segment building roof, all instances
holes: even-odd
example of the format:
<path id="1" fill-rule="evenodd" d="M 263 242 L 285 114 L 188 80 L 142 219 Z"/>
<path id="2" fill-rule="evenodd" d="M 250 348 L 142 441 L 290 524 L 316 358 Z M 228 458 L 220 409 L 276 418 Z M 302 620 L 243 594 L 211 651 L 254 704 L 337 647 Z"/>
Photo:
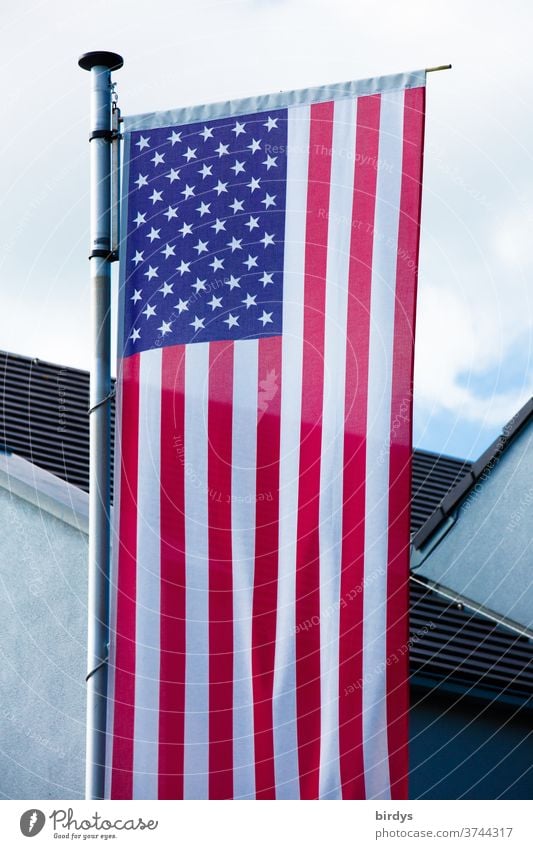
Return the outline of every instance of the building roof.
<path id="1" fill-rule="evenodd" d="M 483 476 L 485 471 L 493 466 L 504 452 L 533 418 L 533 396 L 524 405 L 503 428 L 502 432 L 474 463 L 465 465 L 463 473 L 449 490 L 445 496 L 421 525 L 415 534 L 413 540 L 413 546 L 418 549 L 422 548 L 443 523 L 457 508 Z"/>
<path id="2" fill-rule="evenodd" d="M 12 495 L 32 504 L 39 509 L 88 534 L 89 502 L 88 494 L 77 486 L 68 483 L 46 470 L 15 454 L 0 453 L 0 488 L 6 490 Z"/>
<path id="3" fill-rule="evenodd" d="M 459 687 L 466 693 L 513 700 L 530 704 L 533 681 L 533 646 L 531 641 L 467 608 L 460 602 L 443 597 L 416 576 L 411 579 L 410 655 L 411 669 L 415 680 L 427 686 Z M 0 351 L 0 441 L 5 451 L 18 455 L 70 484 L 87 491 L 89 476 L 89 376 L 86 372 Z M 439 525 L 457 500 L 463 497 L 497 451 L 501 451 L 533 413 L 531 402 L 513 420 L 502 445 L 502 436 L 475 464 L 421 450 L 414 450 L 413 463 L 411 529 L 416 544 Z"/>

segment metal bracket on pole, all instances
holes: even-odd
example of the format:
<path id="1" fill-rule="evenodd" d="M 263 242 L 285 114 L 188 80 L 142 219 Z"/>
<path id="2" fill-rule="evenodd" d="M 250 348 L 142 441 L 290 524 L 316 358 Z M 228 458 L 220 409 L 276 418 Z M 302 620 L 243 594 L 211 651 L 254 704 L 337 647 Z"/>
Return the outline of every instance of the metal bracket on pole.
<path id="1" fill-rule="evenodd" d="M 105 780 L 109 619 L 110 542 L 110 500 L 111 440 L 109 403 L 105 403 L 111 396 L 110 345 L 110 311 L 111 265 L 113 254 L 111 227 L 111 150 L 113 142 L 111 71 L 121 68 L 124 60 L 117 54 L 104 51 L 85 53 L 79 60 L 80 67 L 91 72 L 91 112 L 90 135 L 91 188 L 90 251 L 92 350 L 90 389 L 90 455 L 88 601 L 87 715 L 86 750 L 86 799 L 104 799 Z"/>

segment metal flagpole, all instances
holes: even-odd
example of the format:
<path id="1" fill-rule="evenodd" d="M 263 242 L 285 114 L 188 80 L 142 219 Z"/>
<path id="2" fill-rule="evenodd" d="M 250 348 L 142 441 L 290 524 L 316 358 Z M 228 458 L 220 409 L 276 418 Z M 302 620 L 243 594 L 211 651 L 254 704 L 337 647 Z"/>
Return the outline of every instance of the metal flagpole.
<path id="1" fill-rule="evenodd" d="M 90 197 L 90 253 L 92 352 L 90 387 L 90 477 L 89 510 L 88 617 L 87 727 L 86 732 L 86 799 L 104 799 L 106 735 L 108 623 L 110 556 L 110 415 L 109 402 L 111 390 L 110 359 L 110 300 L 112 249 L 111 242 L 111 148 L 113 139 L 111 71 L 121 68 L 124 60 L 117 54 L 104 51 L 85 53 L 79 60 L 80 67 L 91 72 Z"/>

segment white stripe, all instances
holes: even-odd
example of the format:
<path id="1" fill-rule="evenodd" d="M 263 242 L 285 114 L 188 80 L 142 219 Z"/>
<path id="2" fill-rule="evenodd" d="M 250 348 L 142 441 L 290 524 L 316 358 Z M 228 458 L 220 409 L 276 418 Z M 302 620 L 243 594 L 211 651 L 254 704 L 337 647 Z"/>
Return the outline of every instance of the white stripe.
<path id="1" fill-rule="evenodd" d="M 390 781 L 388 759 L 386 695 L 386 644 L 389 463 L 393 341 L 397 244 L 402 161 L 404 92 L 382 95 L 380 116 L 379 161 L 377 177 L 370 322 L 367 441 L 366 466 L 365 555 L 363 637 L 363 747 L 366 794 L 369 799 L 390 799 Z"/>
<path id="2" fill-rule="evenodd" d="M 345 99 L 352 100 L 357 97 L 413 88 L 425 85 L 426 71 L 422 69 L 410 72 L 325 85 L 317 87 L 292 91 L 284 91 L 237 100 L 206 104 L 124 117 L 124 130 L 129 133 L 135 130 L 152 129 L 224 118 L 277 109 L 292 108 L 314 103 Z"/>
<path id="3" fill-rule="evenodd" d="M 310 113 L 309 107 L 299 107 L 288 111 L 287 211 L 286 216 L 284 270 L 280 461 L 278 593 L 275 660 L 273 694 L 273 723 L 276 793 L 277 799 L 299 799 L 299 779 L 296 699 L 295 582 L 300 446 L 303 337 L 304 271 Z"/>
<path id="4" fill-rule="evenodd" d="M 185 422 L 184 448 L 186 579 L 186 640 L 184 762 L 184 798 L 189 799 L 208 799 L 209 737 L 208 713 L 209 703 L 209 633 L 208 586 L 208 489 L 207 456 L 208 445 L 207 418 L 209 351 L 209 343 L 195 343 L 187 346 L 185 364 Z"/>
<path id="5" fill-rule="evenodd" d="M 258 340 L 246 340 L 234 344 L 234 373 L 233 390 L 231 514 L 232 530 L 234 636 L 233 657 L 233 746 L 234 798 L 255 798 L 255 769 L 252 670 L 252 618 L 255 546 L 256 495 L 257 411 L 258 362 Z"/>
<path id="6" fill-rule="evenodd" d="M 339 667 L 340 583 L 342 538 L 344 411 L 348 282 L 350 253 L 355 151 L 356 105 L 354 101 L 339 101 L 334 106 L 330 200 L 329 206 L 324 349 L 324 385 L 320 485 L 319 526 L 320 570 L 320 659 L 321 691 L 321 729 L 319 798 L 342 799 L 339 750 Z"/>
<path id="7" fill-rule="evenodd" d="M 159 676 L 160 660 L 160 429 L 161 407 L 161 348 L 142 353 L 140 360 L 139 430 L 137 524 L 136 617 L 135 690 L 133 773 L 133 799 L 157 799 L 158 781 Z"/>

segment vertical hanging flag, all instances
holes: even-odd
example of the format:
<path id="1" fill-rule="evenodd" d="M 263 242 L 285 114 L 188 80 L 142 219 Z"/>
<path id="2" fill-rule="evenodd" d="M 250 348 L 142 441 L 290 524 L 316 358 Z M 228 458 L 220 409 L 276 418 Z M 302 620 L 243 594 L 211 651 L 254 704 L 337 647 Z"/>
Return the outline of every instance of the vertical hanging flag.
<path id="1" fill-rule="evenodd" d="M 407 797 L 407 730 L 408 566 L 413 353 L 426 73 L 418 72 L 246 100 L 126 118 L 123 192 L 113 573 L 106 793 L 114 799 L 399 799 Z"/>

